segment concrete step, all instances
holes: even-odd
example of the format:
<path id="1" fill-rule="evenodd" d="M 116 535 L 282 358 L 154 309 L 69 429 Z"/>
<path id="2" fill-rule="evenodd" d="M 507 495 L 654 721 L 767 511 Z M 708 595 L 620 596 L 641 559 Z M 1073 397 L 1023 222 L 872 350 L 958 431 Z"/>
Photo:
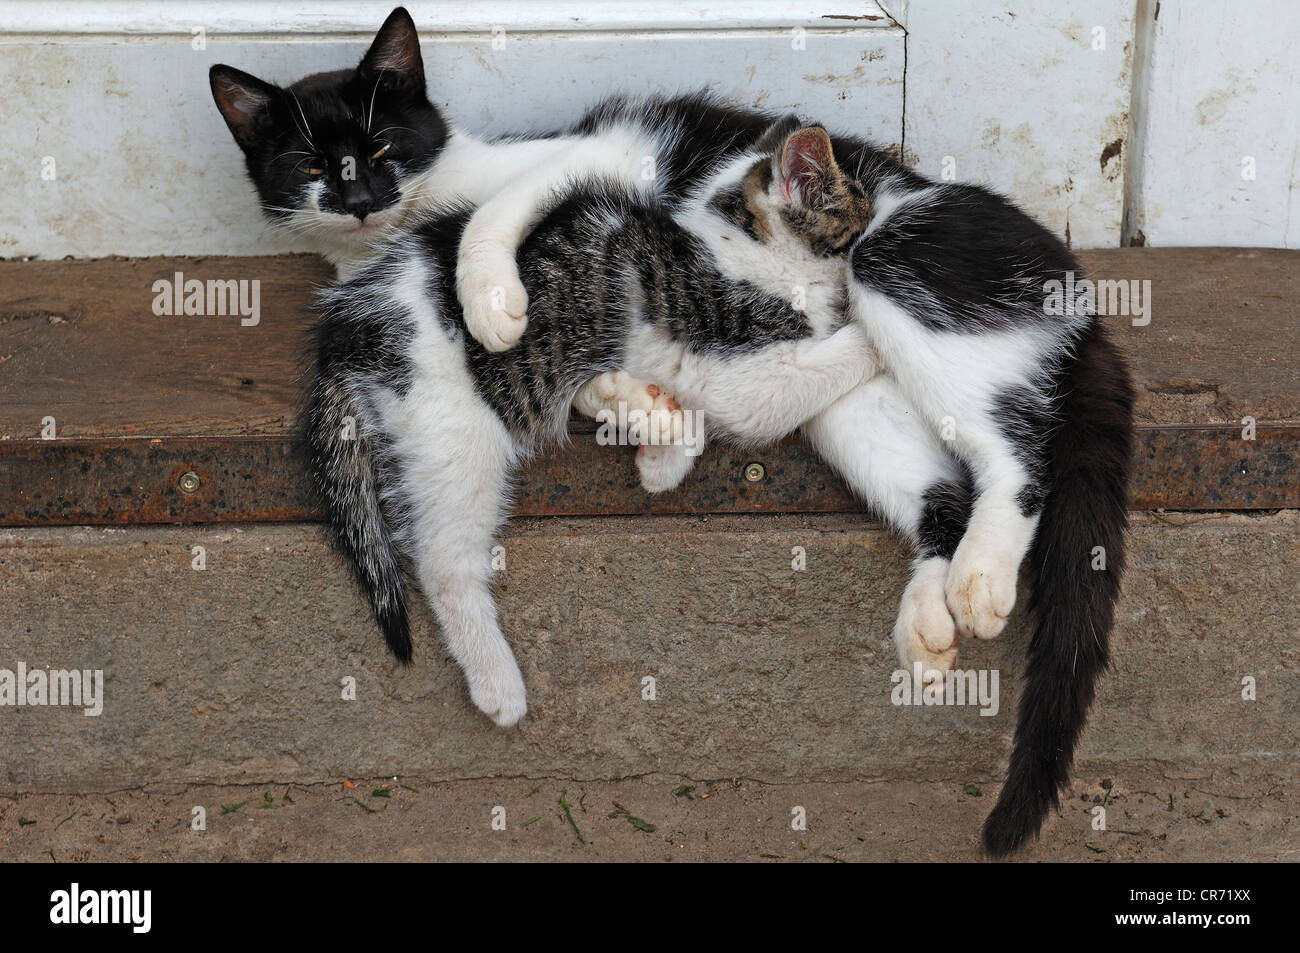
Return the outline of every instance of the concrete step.
<path id="1" fill-rule="evenodd" d="M 496 730 L 469 702 L 461 674 L 444 656 L 427 609 L 417 600 L 415 665 L 401 669 L 387 655 L 355 585 L 315 525 L 289 438 L 307 301 L 328 270 L 313 258 L 0 262 L 0 548 L 0 697 L 7 669 L 102 671 L 102 711 L 88 718 L 79 707 L 0 707 L 0 859 L 147 857 L 244 858 L 579 856 L 552 805 L 535 825 L 486 842 L 477 834 L 485 802 L 507 804 L 512 826 L 529 807 L 522 784 L 578 792 L 583 826 L 603 828 L 595 855 L 609 859 L 802 857 L 968 859 L 1006 765 L 1027 635 L 1021 618 L 996 642 L 963 645 L 961 667 L 998 675 L 997 708 L 894 705 L 895 652 L 887 645 L 909 556 L 796 440 L 762 452 L 763 481 L 743 478 L 749 457 L 711 450 L 683 489 L 648 500 L 637 485 L 630 455 L 581 437 L 526 472 L 498 586 L 502 618 L 529 685 L 531 714 L 516 730 Z M 1083 800 L 1048 823 L 1063 835 L 1027 857 L 1293 859 L 1297 813 L 1285 794 L 1300 776 L 1296 569 L 1300 556 L 1300 391 L 1293 362 L 1300 252 L 1262 249 L 1120 249 L 1083 254 L 1092 277 L 1151 281 L 1152 321 L 1107 319 L 1139 383 L 1135 507 L 1179 512 L 1136 514 L 1114 657 L 1079 753 L 1076 795 L 1095 797 L 1105 777 L 1178 819 L 1125 824 L 1128 850 L 1095 840 Z M 233 318 L 159 318 L 148 309 L 154 279 L 250 276 L 262 281 L 262 320 L 250 328 Z M 184 818 L 186 802 L 228 804 L 262 797 L 261 787 L 294 790 L 309 804 L 216 815 L 208 840 L 139 837 Z M 340 778 L 417 778 L 425 797 L 375 816 L 339 792 Z M 737 778 L 764 797 L 712 815 L 712 797 L 686 810 L 670 792 L 683 784 Z M 456 841 L 419 836 L 445 816 L 470 825 Z M 812 803 L 809 839 L 788 836 L 790 807 Z M 671 830 L 652 841 L 604 799 Z M 140 806 L 120 815 L 104 808 L 123 798 Z M 1179 855 L 1160 836 L 1198 845 Z M 1257 423 L 1256 440 L 1243 440 L 1243 417 Z M 791 568 L 794 548 L 806 551 L 806 570 Z"/>
<path id="2" fill-rule="evenodd" d="M 175 786 L 77 795 L 0 795 L 0 861 L 681 861 L 978 861 L 978 832 L 995 789 L 968 777 L 945 781 L 817 782 L 766 783 L 743 778 L 706 780 L 656 775 L 606 781 L 513 778 L 436 782 L 411 777 L 338 780 L 316 785 Z M 1296 776 L 1271 777 L 1232 769 L 1189 777 L 1156 769 L 1108 768 L 1076 780 L 1041 837 L 1022 854 L 1024 860 L 1095 862 L 1240 860 L 1296 861 Z M 1092 827 L 1098 806 L 1106 810 L 1107 830 Z M 195 807 L 203 808 L 204 830 L 194 830 Z M 806 829 L 793 829 L 800 808 Z"/>
<path id="3" fill-rule="evenodd" d="M 434 781 L 511 777 L 614 779 L 657 773 L 692 778 L 749 778 L 773 783 L 1000 779 L 1008 751 L 1027 634 L 1020 619 L 998 641 L 964 644 L 960 666 L 999 672 L 999 710 L 986 717 L 973 707 L 906 707 L 892 704 L 894 653 L 886 643 L 908 562 L 902 547 L 865 516 L 840 515 L 516 520 L 509 529 L 499 592 L 504 625 L 530 688 L 531 715 L 515 730 L 497 730 L 470 705 L 460 672 L 444 657 L 427 611 L 416 613 L 417 662 L 403 670 L 388 657 L 352 581 L 313 524 L 170 528 L 15 529 L 0 533 L 0 668 L 103 670 L 103 712 L 93 718 L 72 707 L 0 707 L 0 786 L 14 792 L 95 792 L 162 784 L 317 784 L 349 777 L 417 776 Z M 1282 513 L 1137 515 L 1114 655 L 1080 753 L 1081 773 L 1094 765 L 1295 775 L 1300 727 L 1300 651 L 1291 628 L 1300 610 L 1294 575 L 1300 553 L 1300 515 Z M 793 547 L 807 550 L 807 570 L 791 569 Z M 206 569 L 192 569 L 194 545 L 204 547 Z M 342 699 L 345 678 L 356 679 L 356 701 Z M 1257 699 L 1242 700 L 1245 678 L 1255 680 Z M 645 678 L 655 679 L 655 700 L 642 698 Z"/>

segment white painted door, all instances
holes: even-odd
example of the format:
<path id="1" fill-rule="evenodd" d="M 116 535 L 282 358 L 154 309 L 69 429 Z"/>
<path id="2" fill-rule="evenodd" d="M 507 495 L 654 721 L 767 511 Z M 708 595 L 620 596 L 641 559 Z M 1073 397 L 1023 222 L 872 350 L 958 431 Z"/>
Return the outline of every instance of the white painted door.
<path id="1" fill-rule="evenodd" d="M 431 95 L 455 122 L 478 133 L 534 131 L 564 124 L 604 94 L 710 88 L 739 104 L 796 112 L 894 148 L 925 174 L 998 187 L 1078 247 L 1117 246 L 1125 228 L 1152 244 L 1287 244 L 1300 243 L 1300 203 L 1296 203 L 1300 70 L 1289 43 L 1300 31 L 1300 6 L 1281 0 L 1226 5 L 1209 16 L 1152 0 L 1017 0 L 996 6 L 955 0 L 731 0 L 683 3 L 667 0 L 437 0 L 407 3 L 422 32 Z M 236 149 L 210 100 L 206 76 L 210 64 L 224 61 L 276 82 L 356 63 L 393 0 L 51 3 L 40 0 L 0 0 L 0 142 L 0 256 L 251 254 L 289 250 L 260 220 Z M 1251 156 L 1256 178 L 1241 177 Z"/>

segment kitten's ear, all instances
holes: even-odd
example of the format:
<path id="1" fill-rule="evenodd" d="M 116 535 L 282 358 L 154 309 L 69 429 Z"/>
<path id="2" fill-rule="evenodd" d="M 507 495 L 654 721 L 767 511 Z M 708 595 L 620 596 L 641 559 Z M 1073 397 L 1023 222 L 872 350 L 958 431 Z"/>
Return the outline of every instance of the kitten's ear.
<path id="1" fill-rule="evenodd" d="M 397 7 L 390 14 L 381 27 L 360 65 L 359 72 L 381 79 L 387 85 L 424 94 L 426 89 L 425 78 L 417 31 L 411 16 L 404 7 Z"/>
<path id="2" fill-rule="evenodd" d="M 840 174 L 834 158 L 831 139 L 821 126 L 811 126 L 796 130 L 787 137 L 780 151 L 776 170 L 781 180 L 783 193 L 789 195 L 793 201 L 808 205 L 817 203 Z"/>
<path id="3" fill-rule="evenodd" d="M 768 155 L 778 154 L 785 140 L 792 132 L 805 126 L 806 122 L 796 114 L 790 113 L 785 116 L 771 123 L 754 144 L 753 150 L 759 154 Z"/>
<path id="4" fill-rule="evenodd" d="M 268 107 L 277 91 L 276 87 L 240 70 L 221 64 L 211 66 L 209 77 L 214 100 L 236 141 L 241 147 L 247 149 L 256 141 L 259 130 Z"/>

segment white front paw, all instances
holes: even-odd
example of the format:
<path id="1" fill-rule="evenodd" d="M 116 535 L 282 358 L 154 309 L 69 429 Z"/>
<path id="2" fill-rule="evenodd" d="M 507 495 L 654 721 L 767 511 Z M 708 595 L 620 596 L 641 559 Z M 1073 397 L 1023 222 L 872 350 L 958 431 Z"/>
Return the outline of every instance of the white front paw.
<path id="1" fill-rule="evenodd" d="M 601 411 L 611 411 L 617 414 L 620 400 L 629 400 L 629 407 L 641 406 L 648 411 L 653 405 L 653 400 L 649 395 L 646 387 L 625 371 L 611 371 L 603 373 L 588 381 L 579 389 L 573 401 L 574 408 L 583 415 L 595 419 Z M 639 399 L 640 403 L 631 403 Z"/>
<path id="2" fill-rule="evenodd" d="M 946 603 L 961 634 L 986 639 L 995 637 L 1003 630 L 1015 604 L 1019 563 L 1001 549 L 963 538 L 955 553 L 945 587 Z"/>
<path id="3" fill-rule="evenodd" d="M 675 398 L 655 385 L 644 385 L 643 390 L 649 401 L 648 408 L 639 410 L 643 417 L 633 417 L 633 411 L 629 411 L 629 439 L 634 443 L 654 445 L 681 444 L 685 433 L 684 412 Z"/>
<path id="4" fill-rule="evenodd" d="M 674 397 L 656 385 L 644 383 L 626 372 L 616 371 L 601 374 L 587 382 L 574 397 L 573 406 L 582 414 L 595 420 L 605 411 L 622 424 L 626 421 L 628 442 L 635 444 L 664 444 L 681 442 L 686 434 L 684 412 Z"/>
<path id="5" fill-rule="evenodd" d="M 944 581 L 947 574 L 946 560 L 932 559 L 919 566 L 904 592 L 893 636 L 900 663 L 911 675 L 917 662 L 921 662 L 923 683 L 941 680 L 946 672 L 955 669 L 958 652 L 956 627 L 945 602 Z"/>
<path id="6" fill-rule="evenodd" d="M 514 726 L 527 711 L 526 691 L 521 672 L 512 655 L 508 656 L 491 667 L 467 674 L 471 698 L 475 705 L 498 725 L 504 727 Z"/>
<path id="7" fill-rule="evenodd" d="M 677 444 L 643 445 L 638 448 L 636 460 L 642 486 L 648 492 L 657 493 L 675 489 L 682 481 L 693 466 L 694 458 L 688 455 L 684 443 Z"/>
<path id="8" fill-rule="evenodd" d="M 472 336 L 488 351 L 497 352 L 508 350 L 518 343 L 527 327 L 528 295 L 519 279 L 515 260 L 501 247 L 491 252 L 479 252 L 463 257 L 457 268 L 457 293 L 462 307 L 467 328 Z"/>

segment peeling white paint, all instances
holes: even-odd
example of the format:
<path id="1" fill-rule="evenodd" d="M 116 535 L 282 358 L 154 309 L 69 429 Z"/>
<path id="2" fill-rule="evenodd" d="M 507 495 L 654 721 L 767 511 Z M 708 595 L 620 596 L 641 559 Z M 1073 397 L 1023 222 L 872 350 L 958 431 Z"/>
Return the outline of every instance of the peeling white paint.
<path id="1" fill-rule="evenodd" d="M 994 6 L 950 0 L 729 0 L 684 4 L 663 0 L 440 0 L 407 4 L 422 27 L 431 94 L 462 126 L 485 134 L 561 126 L 603 95 L 710 87 L 740 104 L 801 114 L 903 151 L 921 171 L 997 187 L 1078 247 L 1114 247 L 1124 235 L 1140 234 L 1148 244 L 1300 245 L 1300 67 L 1291 48 L 1300 31 L 1300 4 L 1230 4 L 1210 8 L 1153 0 L 1099 0 L 1085 7 L 1062 0 L 1015 0 Z M 257 214 L 240 156 L 210 101 L 205 73 L 212 62 L 225 61 L 278 82 L 355 63 L 394 0 L 214 0 L 161 4 L 140 0 L 79 4 L 10 0 L 0 3 L 0 85 L 8 91 L 0 120 L 0 257 L 263 253 L 289 250 Z M 192 50 L 190 30 L 197 25 L 207 30 L 207 49 Z M 492 48 L 493 26 L 506 27 L 505 49 Z M 1254 180 L 1242 176 L 1245 159 L 1253 160 Z"/>
<path id="2" fill-rule="evenodd" d="M 1300 65 L 1295 52 L 1300 36 L 1300 5 L 1288 3 L 1189 5 L 1145 2 L 1149 46 L 1134 97 L 1141 103 L 1137 133 L 1143 149 L 1129 188 L 1130 216 L 1127 237 L 1152 246 L 1242 245 L 1300 248 Z"/>
<path id="3" fill-rule="evenodd" d="M 308 73 L 356 64 L 366 47 L 367 38 L 208 36 L 205 50 L 193 50 L 188 34 L 124 38 L 69 34 L 52 37 L 0 36 L 0 88 L 10 90 L 0 121 L 0 138 L 6 143 L 0 176 L 0 257 L 271 253 L 292 250 L 284 237 L 271 231 L 258 214 L 240 155 L 210 99 L 206 72 L 214 62 L 227 62 L 281 83 Z M 829 126 L 868 136 L 886 145 L 900 143 L 902 127 L 903 32 L 889 23 L 806 28 L 799 45 L 787 28 L 700 30 L 624 31 L 510 32 L 503 49 L 493 49 L 490 31 L 431 34 L 422 42 L 431 96 L 456 123 L 479 134 L 545 130 L 569 123 L 596 100 L 616 92 L 681 91 L 707 87 L 740 104 L 812 115 Z M 42 177 L 46 157 L 53 157 L 57 175 L 51 182 Z M 771 17 L 770 2 L 758 12 Z"/>
<path id="4" fill-rule="evenodd" d="M 1011 2 L 995 7 L 944 0 L 911 0 L 907 14 L 908 48 L 906 88 L 905 145 L 909 160 L 926 175 L 942 176 L 947 158 L 957 180 L 977 182 L 1003 192 L 1063 237 L 1068 232 L 1073 247 L 1113 247 L 1119 244 L 1123 206 L 1123 153 L 1101 162 L 1108 145 L 1127 141 L 1133 28 L 1133 0 L 1095 0 L 1082 12 L 1078 4 Z M 1103 30 L 1104 49 L 1094 49 L 1098 26 Z"/>

